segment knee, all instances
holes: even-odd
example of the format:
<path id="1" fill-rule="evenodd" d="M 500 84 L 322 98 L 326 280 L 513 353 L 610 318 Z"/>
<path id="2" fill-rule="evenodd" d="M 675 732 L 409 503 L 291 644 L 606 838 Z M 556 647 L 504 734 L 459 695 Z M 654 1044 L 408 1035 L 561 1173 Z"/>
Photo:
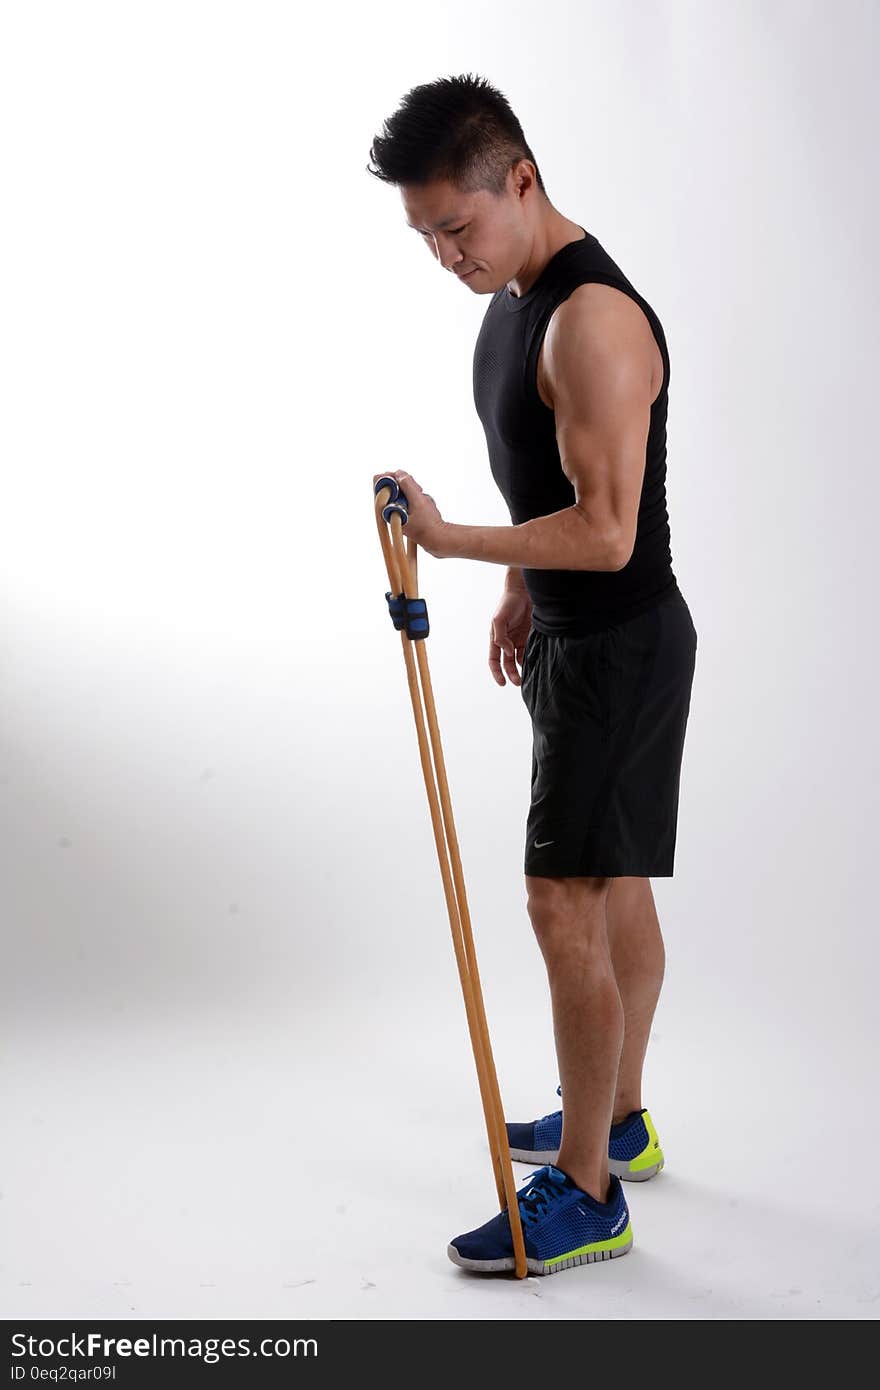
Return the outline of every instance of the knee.
<path id="1" fill-rule="evenodd" d="M 592 946 L 604 949 L 606 944 L 605 904 L 612 881 L 609 877 L 551 878 L 536 876 L 526 876 L 528 914 L 540 948 L 545 957 L 574 949 L 581 951 Z"/>

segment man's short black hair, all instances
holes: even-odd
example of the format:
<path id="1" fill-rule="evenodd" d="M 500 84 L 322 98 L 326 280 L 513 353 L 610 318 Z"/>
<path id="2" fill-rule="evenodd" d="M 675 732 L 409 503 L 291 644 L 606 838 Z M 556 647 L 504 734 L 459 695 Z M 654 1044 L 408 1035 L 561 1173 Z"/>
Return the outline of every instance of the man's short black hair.
<path id="1" fill-rule="evenodd" d="M 422 185 L 441 178 L 468 194 L 485 189 L 499 196 L 504 191 L 509 170 L 521 159 L 528 158 L 535 166 L 538 187 L 547 196 L 541 174 L 518 120 L 504 95 L 484 78 L 468 74 L 444 78 L 414 87 L 405 95 L 397 111 L 384 122 L 382 133 L 373 139 L 367 171 L 391 185 Z"/>

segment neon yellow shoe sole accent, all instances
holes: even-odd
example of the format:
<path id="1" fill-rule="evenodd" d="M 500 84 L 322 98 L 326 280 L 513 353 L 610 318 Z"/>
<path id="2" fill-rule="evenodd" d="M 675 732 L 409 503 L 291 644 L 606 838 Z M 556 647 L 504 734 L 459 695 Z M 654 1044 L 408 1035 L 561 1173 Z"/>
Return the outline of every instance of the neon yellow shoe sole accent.
<path id="1" fill-rule="evenodd" d="M 595 1255 L 601 1252 L 617 1249 L 632 1242 L 632 1230 L 631 1221 L 628 1221 L 627 1226 L 619 1235 L 606 1240 L 592 1243 L 561 1255 L 548 1259 L 543 1262 L 548 1268 L 566 1261 L 575 1261 L 586 1255 Z"/>

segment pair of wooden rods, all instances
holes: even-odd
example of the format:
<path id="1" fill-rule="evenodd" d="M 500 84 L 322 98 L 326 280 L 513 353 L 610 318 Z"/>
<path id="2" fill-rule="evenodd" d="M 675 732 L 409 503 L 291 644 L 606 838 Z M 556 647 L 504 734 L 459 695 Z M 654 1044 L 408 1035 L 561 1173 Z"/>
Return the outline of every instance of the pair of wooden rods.
<path id="1" fill-rule="evenodd" d="M 523 1279 L 527 1274 L 526 1253 L 498 1082 L 488 1031 L 470 919 L 424 639 L 411 639 L 402 628 L 400 633 L 436 847 L 478 1079 L 500 1209 L 507 1207 L 513 1240 L 516 1276 Z M 417 543 L 403 538 L 404 522 L 397 512 L 386 523 L 382 511 L 392 498 L 390 487 L 385 486 L 375 496 L 375 513 L 392 595 L 418 598 Z M 430 740 L 426 734 L 426 717 Z"/>

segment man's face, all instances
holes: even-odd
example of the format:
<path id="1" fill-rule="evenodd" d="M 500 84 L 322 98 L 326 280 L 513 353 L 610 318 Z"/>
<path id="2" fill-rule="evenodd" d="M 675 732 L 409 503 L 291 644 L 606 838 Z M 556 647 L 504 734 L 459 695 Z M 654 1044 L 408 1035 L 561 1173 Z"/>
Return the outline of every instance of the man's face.
<path id="1" fill-rule="evenodd" d="M 507 190 L 499 197 L 485 189 L 474 193 L 463 193 L 446 180 L 437 180 L 425 185 L 403 185 L 400 190 L 407 221 L 416 231 L 442 266 L 456 275 L 476 293 L 492 293 L 514 276 L 521 261 L 525 230 L 521 205 L 513 190 L 513 177 L 509 172 Z"/>

